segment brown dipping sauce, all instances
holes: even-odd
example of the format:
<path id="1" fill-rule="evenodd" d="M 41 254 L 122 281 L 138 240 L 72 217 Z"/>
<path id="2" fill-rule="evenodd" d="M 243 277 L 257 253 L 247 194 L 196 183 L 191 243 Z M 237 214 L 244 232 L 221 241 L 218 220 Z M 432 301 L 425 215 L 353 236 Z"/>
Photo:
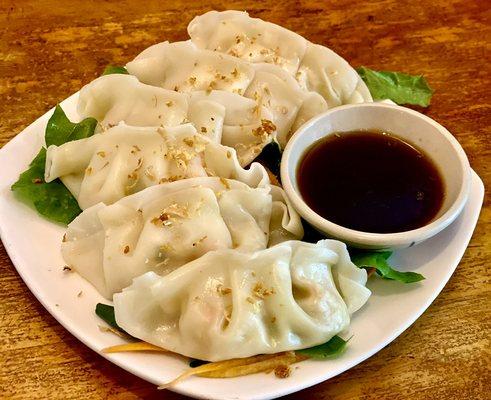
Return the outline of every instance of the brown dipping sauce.
<path id="1" fill-rule="evenodd" d="M 442 206 L 444 195 L 443 181 L 437 169 L 430 159 L 418 149 L 393 135 L 374 131 L 355 131 L 330 135 L 314 143 L 304 154 L 297 170 L 297 181 L 301 195 L 310 208 L 325 219 L 347 228 L 372 233 L 393 233 L 407 231 L 424 226 L 434 218 Z"/>

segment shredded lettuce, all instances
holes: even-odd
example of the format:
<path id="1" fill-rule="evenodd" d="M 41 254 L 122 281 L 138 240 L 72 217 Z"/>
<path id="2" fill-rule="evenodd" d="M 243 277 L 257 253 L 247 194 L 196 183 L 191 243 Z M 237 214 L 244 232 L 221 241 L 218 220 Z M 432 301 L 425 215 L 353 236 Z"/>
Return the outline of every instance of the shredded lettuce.
<path id="1" fill-rule="evenodd" d="M 389 99 L 398 104 L 408 104 L 417 105 L 425 107 L 429 106 L 432 95 L 434 91 L 428 84 L 425 78 L 420 75 L 415 76 L 399 72 L 383 71 L 376 71 L 362 66 L 356 70 L 368 87 L 373 98 L 377 100 Z"/>
<path id="2" fill-rule="evenodd" d="M 46 150 L 44 146 L 30 164 L 28 169 L 21 174 L 17 182 L 12 185 L 11 189 L 17 198 L 37 210 L 39 214 L 52 221 L 68 225 L 81 211 L 77 201 L 59 179 L 46 183 L 44 179 L 46 156 Z M 45 133 L 45 139 L 46 145 L 60 145 L 66 142 L 91 136 L 94 132 L 97 122 L 94 118 L 87 118 L 79 123 L 72 123 L 66 116 L 61 107 L 57 105 L 53 114 L 48 121 Z"/>
<path id="3" fill-rule="evenodd" d="M 360 268 L 370 269 L 371 268 L 375 269 L 378 275 L 385 279 L 395 280 L 404 283 L 411 283 L 420 281 L 425 279 L 423 275 L 413 272 L 403 272 L 393 269 L 388 262 L 389 257 L 392 255 L 392 251 L 383 251 L 379 252 L 373 251 L 351 251 L 350 255 L 352 262 Z"/>
<path id="4" fill-rule="evenodd" d="M 104 70 L 102 74 L 102 75 L 117 74 L 129 74 L 125 67 L 119 66 L 108 65 Z"/>
<path id="5" fill-rule="evenodd" d="M 347 342 L 348 342 L 336 335 L 326 342 L 320 345 L 305 349 L 300 350 L 296 350 L 296 353 L 304 355 L 309 357 L 309 358 L 321 360 L 337 357 L 339 355 L 345 350 Z"/>

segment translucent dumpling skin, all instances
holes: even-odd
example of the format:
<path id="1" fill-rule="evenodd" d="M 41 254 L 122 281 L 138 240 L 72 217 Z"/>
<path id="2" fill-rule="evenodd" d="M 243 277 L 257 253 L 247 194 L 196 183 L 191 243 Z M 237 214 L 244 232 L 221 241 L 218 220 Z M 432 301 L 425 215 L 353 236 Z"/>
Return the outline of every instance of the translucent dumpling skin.
<path id="1" fill-rule="evenodd" d="M 133 336 L 180 354 L 204 360 L 215 361 L 305 348 L 323 343 L 349 326 L 350 313 L 364 304 L 371 293 L 365 286 L 367 276 L 365 271 L 359 269 L 350 262 L 345 245 L 338 241 L 324 240 L 315 244 L 293 241 L 285 242 L 267 249 L 248 253 L 237 250 L 221 250 L 213 251 L 163 277 L 150 272 L 135 279 L 132 285 L 114 296 L 116 319 L 119 325 Z"/>
<path id="2" fill-rule="evenodd" d="M 283 196 L 284 192 L 278 187 L 266 186 L 254 189 L 239 181 L 213 177 L 201 177 L 182 180 L 153 186 L 110 205 L 99 203 L 87 209 L 69 224 L 61 250 L 66 263 L 96 287 L 101 294 L 110 299 L 112 295 L 131 284 L 132 279 L 149 271 L 164 275 L 212 250 L 225 249 L 239 249 L 243 251 L 256 251 L 278 242 L 302 237 L 303 232 L 299 217 Z"/>

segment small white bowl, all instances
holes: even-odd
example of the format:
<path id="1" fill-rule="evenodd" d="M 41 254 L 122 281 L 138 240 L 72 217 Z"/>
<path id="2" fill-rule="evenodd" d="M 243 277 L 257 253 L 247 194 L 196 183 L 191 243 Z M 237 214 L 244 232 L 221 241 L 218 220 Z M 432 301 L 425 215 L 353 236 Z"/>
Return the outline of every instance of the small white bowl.
<path id="1" fill-rule="evenodd" d="M 320 232 L 358 248 L 375 249 L 404 248 L 415 245 L 437 234 L 455 220 L 462 210 L 467 200 L 470 188 L 471 171 L 466 154 L 456 139 L 442 126 L 427 116 L 405 107 L 380 103 L 364 103 L 353 105 L 347 105 L 334 108 L 312 119 L 299 128 L 289 141 L 284 151 L 281 162 L 281 174 L 282 184 L 293 205 L 302 217 Z M 297 167 L 307 149 L 315 142 L 322 138 L 337 132 L 357 131 L 355 130 L 379 130 L 391 133 L 420 149 L 432 159 L 442 175 L 445 191 L 445 195 L 442 207 L 434 219 L 424 226 L 410 231 L 386 234 L 364 232 L 346 228 L 323 218 L 312 210 L 301 197 L 298 187 L 296 176 Z M 329 172 L 319 171 L 319 184 L 322 184 L 322 177 Z M 332 195 L 337 195 L 334 187 Z"/>

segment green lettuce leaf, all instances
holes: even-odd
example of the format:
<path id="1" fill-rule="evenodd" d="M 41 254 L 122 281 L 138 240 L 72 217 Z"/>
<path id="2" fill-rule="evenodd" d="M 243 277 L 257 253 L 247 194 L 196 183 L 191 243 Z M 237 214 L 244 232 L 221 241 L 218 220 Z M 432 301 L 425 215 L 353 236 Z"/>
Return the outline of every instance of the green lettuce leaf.
<path id="1" fill-rule="evenodd" d="M 108 65 L 104 70 L 102 74 L 102 75 L 117 74 L 129 74 L 125 67 L 119 66 Z"/>
<path id="2" fill-rule="evenodd" d="M 420 281 L 425 279 L 423 275 L 413 272 L 401 272 L 394 269 L 389 265 L 388 260 L 392 253 L 393 252 L 387 251 L 377 252 L 351 251 L 350 256 L 353 263 L 359 267 L 368 269 L 373 268 L 375 269 L 378 275 L 385 279 L 396 280 L 405 283 L 411 283 Z"/>
<path id="3" fill-rule="evenodd" d="M 321 360 L 337 357 L 339 355 L 345 350 L 347 342 L 348 342 L 336 335 L 327 342 L 323 344 L 309 348 L 300 350 L 296 350 L 296 353 L 304 355 L 309 357 L 309 358 Z"/>
<path id="4" fill-rule="evenodd" d="M 115 317 L 114 307 L 113 306 L 101 303 L 97 303 L 95 310 L 96 315 L 100 317 L 103 320 L 109 325 L 114 328 L 130 336 L 132 336 L 126 333 L 117 323 Z"/>
<path id="5" fill-rule="evenodd" d="M 420 75 L 415 76 L 399 72 L 383 71 L 376 71 L 362 66 L 356 70 L 368 87 L 373 98 L 377 100 L 389 99 L 398 104 L 411 104 L 426 107 L 430 104 L 430 100 L 434 91 L 428 84 L 424 77 Z"/>
<path id="6" fill-rule="evenodd" d="M 11 189 L 19 200 L 33 207 L 43 216 L 48 219 L 58 223 L 67 224 L 73 220 L 81 211 L 76 200 L 59 179 L 48 183 L 44 182 L 44 177 L 46 154 L 46 149 L 42 148 L 38 154 L 31 163 L 26 171 L 21 174 L 17 182 L 12 185 Z"/>
<path id="7" fill-rule="evenodd" d="M 46 156 L 46 149 L 43 147 L 31 163 L 28 169 L 21 174 L 17 182 L 12 185 L 11 189 L 17 198 L 37 210 L 39 214 L 52 221 L 64 224 L 70 223 L 81 211 L 77 201 L 59 179 L 46 183 L 44 179 Z M 67 117 L 61 107 L 57 105 L 53 114 L 48 121 L 45 133 L 45 139 L 46 145 L 60 145 L 69 141 L 81 139 L 93 135 L 97 122 L 94 118 L 87 118 L 79 123 L 72 123 Z"/>
<path id="8" fill-rule="evenodd" d="M 74 123 L 69 120 L 61 107 L 57 105 L 53 114 L 48 121 L 45 133 L 45 138 L 46 146 L 54 145 L 59 146 L 70 141 L 86 138 L 93 134 L 98 120 L 89 117 L 78 123 Z"/>

